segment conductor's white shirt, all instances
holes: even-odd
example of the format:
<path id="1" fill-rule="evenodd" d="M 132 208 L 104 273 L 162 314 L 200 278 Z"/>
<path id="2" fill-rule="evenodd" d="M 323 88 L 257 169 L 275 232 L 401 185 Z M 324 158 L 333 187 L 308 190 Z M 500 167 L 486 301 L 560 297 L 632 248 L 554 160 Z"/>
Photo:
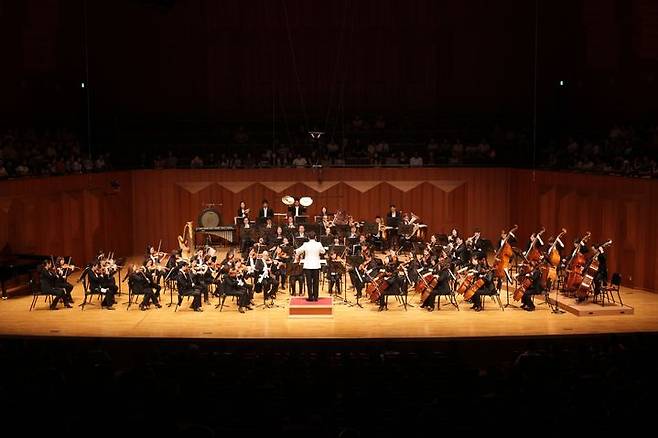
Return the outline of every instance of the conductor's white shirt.
<path id="1" fill-rule="evenodd" d="M 321 243 L 315 240 L 309 240 L 302 245 L 295 251 L 297 255 L 304 253 L 304 258 L 302 261 L 304 265 L 304 269 L 320 269 L 321 266 L 320 261 L 320 255 L 325 253 L 325 250 Z"/>

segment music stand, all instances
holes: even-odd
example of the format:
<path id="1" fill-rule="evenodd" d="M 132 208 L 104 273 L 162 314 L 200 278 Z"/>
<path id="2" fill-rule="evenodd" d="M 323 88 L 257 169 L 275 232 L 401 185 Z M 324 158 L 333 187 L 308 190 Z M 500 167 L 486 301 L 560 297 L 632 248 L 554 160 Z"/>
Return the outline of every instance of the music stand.
<path id="1" fill-rule="evenodd" d="M 307 223 L 303 224 L 305 228 L 305 232 L 307 233 L 311 231 L 315 232 L 316 236 L 321 236 L 323 230 L 323 226 L 321 224 L 313 223 Z"/>
<path id="2" fill-rule="evenodd" d="M 375 235 L 379 232 L 377 223 L 365 223 L 362 228 L 363 232 L 364 233 L 370 235 Z"/>
<path id="3" fill-rule="evenodd" d="M 349 235 L 350 231 L 350 225 L 346 224 L 342 224 L 344 225 L 336 225 L 335 228 L 336 229 L 335 231 L 337 235 L 342 236 L 340 235 L 345 236 Z"/>
<path id="4" fill-rule="evenodd" d="M 406 248 L 408 251 L 408 246 L 407 246 L 411 241 L 412 236 L 411 235 L 413 231 L 413 225 L 411 224 L 401 224 L 398 231 L 399 236 L 402 236 L 402 241 L 399 250 L 400 251 Z M 411 236 L 408 240 L 406 237 L 407 235 Z"/>
<path id="5" fill-rule="evenodd" d="M 308 215 L 299 215 L 294 217 L 294 223 L 297 225 L 306 225 L 308 221 Z"/>
<path id="6" fill-rule="evenodd" d="M 329 236 L 325 235 L 324 236 L 320 236 L 320 241 L 323 247 L 327 248 L 333 245 L 333 236 Z"/>
<path id="7" fill-rule="evenodd" d="M 293 238 L 293 245 L 295 249 L 299 248 L 304 243 L 308 241 L 308 238 L 304 237 L 299 237 L 297 236 Z"/>

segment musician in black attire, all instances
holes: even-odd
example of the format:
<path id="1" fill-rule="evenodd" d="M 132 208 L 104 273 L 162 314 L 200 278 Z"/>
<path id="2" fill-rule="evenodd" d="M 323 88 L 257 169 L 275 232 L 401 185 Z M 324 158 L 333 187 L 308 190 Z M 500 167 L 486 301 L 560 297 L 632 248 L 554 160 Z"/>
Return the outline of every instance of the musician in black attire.
<path id="1" fill-rule="evenodd" d="M 542 293 L 540 282 L 541 277 L 541 273 L 539 269 L 539 265 L 536 261 L 531 261 L 532 271 L 525 275 L 531 279 L 531 284 L 525 291 L 521 299 L 522 303 L 521 308 L 527 311 L 535 311 L 535 306 L 532 299 L 533 294 L 534 295 Z"/>
<path id="2" fill-rule="evenodd" d="M 231 296 L 236 296 L 238 299 L 239 313 L 245 313 L 245 310 L 253 310 L 250 305 L 253 294 L 252 286 L 245 282 L 241 272 L 242 266 L 240 261 L 236 261 L 235 267 L 230 269 L 226 274 L 223 274 L 224 290 L 225 294 Z"/>
<path id="3" fill-rule="evenodd" d="M 40 268 L 39 272 L 40 278 L 40 285 L 42 292 L 49 293 L 54 296 L 54 298 L 50 306 L 50 310 L 56 310 L 59 300 L 62 299 L 65 307 L 70 308 L 72 307 L 68 300 L 67 301 L 65 290 L 61 287 L 57 287 L 56 285 L 58 278 L 54 271 L 52 261 L 47 259 Z"/>
<path id="4" fill-rule="evenodd" d="M 422 304 L 420 308 L 425 308 L 429 311 L 433 311 L 434 309 L 437 296 L 446 295 L 450 295 L 451 291 L 449 282 L 451 277 L 450 274 L 449 269 L 451 269 L 449 261 L 445 259 L 441 259 L 439 265 L 435 268 L 439 271 L 434 273 L 438 277 L 438 281 L 436 285 Z"/>
<path id="5" fill-rule="evenodd" d="M 118 288 L 114 280 L 114 277 L 109 273 L 108 268 L 102 268 L 100 262 L 96 262 L 88 272 L 89 286 L 91 290 L 100 291 L 103 296 L 103 299 L 100 306 L 109 310 L 114 310 L 113 306 L 115 303 L 114 297 L 118 291 Z"/>
<path id="6" fill-rule="evenodd" d="M 344 267 L 342 263 L 338 258 L 335 252 L 331 251 L 329 254 L 329 260 L 327 266 L 328 292 L 330 296 L 335 287 L 335 294 L 340 296 L 341 292 L 342 275 L 344 271 Z"/>
<path id="7" fill-rule="evenodd" d="M 240 247 L 242 254 L 246 253 L 247 249 L 253 245 L 253 236 L 252 234 L 253 230 L 249 222 L 249 218 L 245 216 L 240 230 Z"/>
<path id="8" fill-rule="evenodd" d="M 483 285 L 476 291 L 471 300 L 473 304 L 472 308 L 476 311 L 482 311 L 482 295 L 492 295 L 495 291 L 495 286 L 493 281 L 494 275 L 493 271 L 489 267 L 484 252 L 479 252 L 477 258 L 477 273 L 474 282 L 481 278 L 484 280 Z"/>
<path id="9" fill-rule="evenodd" d="M 133 264 L 133 269 L 129 276 L 129 285 L 133 294 L 139 295 L 143 295 L 143 299 L 139 306 L 140 310 L 145 311 L 149 307 L 151 302 L 158 308 L 162 306 L 158 303 L 158 298 L 153 287 L 155 282 L 153 278 L 145 267 L 138 267 Z"/>
<path id="10" fill-rule="evenodd" d="M 303 265 L 301 262 L 301 256 L 297 255 L 294 258 L 294 260 L 287 269 L 288 275 L 288 280 L 290 285 L 291 291 L 291 295 L 294 296 L 298 295 L 303 297 L 304 293 L 304 282 Z M 299 286 L 299 291 L 297 294 L 297 286 Z"/>
<path id="11" fill-rule="evenodd" d="M 263 206 L 259 209 L 258 218 L 258 223 L 261 224 L 265 224 L 267 221 L 267 219 L 272 219 L 274 216 L 274 211 L 270 208 L 267 200 L 263 200 L 262 205 Z"/>
<path id="12" fill-rule="evenodd" d="M 71 268 L 66 265 L 63 257 L 59 256 L 56 260 L 57 268 L 56 270 L 57 278 L 54 286 L 65 290 L 65 295 L 69 303 L 73 303 L 73 300 L 71 294 L 74 287 L 71 283 L 68 282 L 68 277 L 71 273 Z"/>
<path id="13" fill-rule="evenodd" d="M 195 284 L 190 273 L 188 263 L 181 263 L 181 264 L 177 278 L 178 292 L 178 304 L 180 307 L 184 296 L 192 296 L 193 298 L 192 308 L 194 311 L 201 312 L 201 291 Z"/>
<path id="14" fill-rule="evenodd" d="M 594 291 L 595 297 L 601 292 L 601 287 L 607 284 L 608 275 L 607 266 L 607 262 L 603 247 L 599 245 L 597 259 L 599 263 L 598 269 L 593 279 Z"/>
<path id="15" fill-rule="evenodd" d="M 298 216 L 302 216 L 306 214 L 306 207 L 302 206 L 297 198 L 292 205 L 288 207 L 288 209 L 289 215 L 292 216 L 296 219 Z"/>
<path id="16" fill-rule="evenodd" d="M 244 218 L 248 216 L 249 212 L 250 209 L 246 207 L 246 203 L 243 201 L 241 201 L 237 210 L 236 217 L 240 218 Z"/>
<path id="17" fill-rule="evenodd" d="M 398 229 L 401 222 L 401 215 L 397 210 L 395 205 L 391 204 L 389 212 L 387 213 L 386 222 L 386 227 L 394 227 L 391 229 L 389 229 L 388 233 L 389 247 L 397 249 L 398 245 L 399 239 Z"/>
<path id="18" fill-rule="evenodd" d="M 401 295 L 406 285 L 404 274 L 399 269 L 401 265 L 395 252 L 392 249 L 390 254 L 387 258 L 385 266 L 385 272 L 384 276 L 385 280 L 388 285 L 382 292 L 379 299 L 379 311 L 386 309 L 386 295 Z"/>

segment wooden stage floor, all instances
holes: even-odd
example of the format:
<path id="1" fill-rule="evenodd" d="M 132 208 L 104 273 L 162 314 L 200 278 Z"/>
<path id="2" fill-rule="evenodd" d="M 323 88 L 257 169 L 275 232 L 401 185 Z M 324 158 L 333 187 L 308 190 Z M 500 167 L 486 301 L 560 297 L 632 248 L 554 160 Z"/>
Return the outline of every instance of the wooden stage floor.
<path id="1" fill-rule="evenodd" d="M 178 312 L 166 306 L 170 296 L 163 297 L 163 308 L 140 311 L 136 304 L 126 309 L 127 295 L 124 282 L 124 294 L 117 297 L 118 303 L 114 311 L 101 310 L 96 300 L 83 311 L 76 305 L 82 302 L 83 293 L 81 284 L 77 284 L 73 292 L 75 308 L 50 311 L 41 297 L 35 310 L 28 312 L 32 296 L 21 296 L 0 302 L 0 336 L 93 337 L 122 338 L 263 339 L 345 339 L 466 338 L 511 337 L 642 332 L 658 332 L 658 294 L 637 290 L 622 288 L 623 301 L 634 308 L 634 315 L 624 315 L 579 317 L 569 313 L 553 314 L 546 305 L 538 305 L 536 312 L 527 312 L 515 307 L 508 307 L 502 312 L 497 304 L 487 298 L 485 310 L 481 312 L 472 311 L 467 303 L 462 303 L 459 311 L 447 303 L 443 304 L 440 311 L 428 312 L 418 308 L 418 296 L 410 293 L 409 302 L 415 306 L 406 311 L 391 297 L 388 311 L 379 312 L 374 304 L 363 301 L 364 308 L 335 305 L 333 319 L 292 319 L 288 317 L 288 294 L 280 292 L 276 301 L 281 307 L 248 311 L 244 314 L 238 313 L 235 305 L 227 299 L 229 306 L 221 312 L 215 306 L 217 299 L 213 299 L 213 305 L 204 305 L 204 313 L 192 312 L 185 303 Z M 353 291 L 348 289 L 347 299 L 354 300 Z M 254 299 L 259 305 L 259 294 Z"/>

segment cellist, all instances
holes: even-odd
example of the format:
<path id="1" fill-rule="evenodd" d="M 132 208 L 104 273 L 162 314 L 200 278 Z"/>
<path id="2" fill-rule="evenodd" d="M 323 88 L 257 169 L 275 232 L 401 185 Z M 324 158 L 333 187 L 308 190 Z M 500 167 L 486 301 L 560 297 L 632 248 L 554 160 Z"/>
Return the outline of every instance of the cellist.
<path id="1" fill-rule="evenodd" d="M 479 252 L 477 256 L 477 274 L 483 281 L 482 285 L 477 290 L 471 299 L 473 304 L 472 309 L 476 311 L 481 311 L 482 309 L 481 300 L 483 295 L 491 295 L 494 291 L 494 285 L 493 280 L 494 274 L 487 262 L 486 256 L 484 252 Z"/>
<path id="2" fill-rule="evenodd" d="M 530 271 L 524 275 L 531 281 L 530 286 L 526 288 L 521 299 L 522 303 L 521 308 L 527 311 L 535 311 L 535 306 L 532 299 L 532 295 L 541 293 L 541 288 L 540 284 L 541 274 L 539 267 L 539 262 L 532 260 L 530 262 Z"/>
<path id="3" fill-rule="evenodd" d="M 449 281 L 451 276 L 449 271 L 450 267 L 450 260 L 445 256 L 440 257 L 435 269 L 435 274 L 438 278 L 436 285 L 432 290 L 427 298 L 421 303 L 421 308 L 424 308 L 428 311 L 433 311 L 435 306 L 436 297 L 440 295 L 450 295 L 450 285 Z"/>

